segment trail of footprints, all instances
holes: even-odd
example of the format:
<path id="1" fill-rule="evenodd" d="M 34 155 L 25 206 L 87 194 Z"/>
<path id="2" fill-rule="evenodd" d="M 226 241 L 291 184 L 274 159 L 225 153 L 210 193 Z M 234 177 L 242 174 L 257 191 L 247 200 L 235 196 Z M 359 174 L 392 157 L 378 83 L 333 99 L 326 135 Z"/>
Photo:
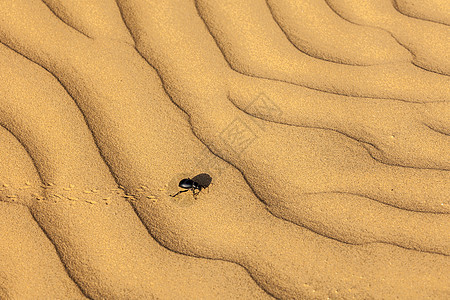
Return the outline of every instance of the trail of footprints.
<path id="1" fill-rule="evenodd" d="M 86 189 L 77 189 L 75 185 L 71 184 L 65 187 L 59 187 L 52 183 L 50 182 L 38 187 L 44 190 L 44 195 L 40 195 L 36 193 L 32 193 L 30 194 L 33 200 L 40 201 L 48 201 L 54 203 L 65 201 L 69 203 L 78 202 L 82 202 L 97 205 L 110 205 L 113 197 L 113 195 L 118 195 L 129 202 L 133 202 L 137 200 L 135 195 L 139 195 L 139 197 L 145 197 L 150 203 L 157 203 L 157 196 L 153 195 L 148 186 L 144 185 L 138 188 L 131 194 L 127 193 L 124 187 L 119 185 L 118 188 L 114 188 L 109 190 L 99 190 L 98 188 Z M 16 191 L 25 191 L 33 188 L 30 182 L 26 181 L 23 186 L 14 187 L 14 186 L 7 183 L 0 184 L 0 195 L 6 199 L 6 202 L 18 203 L 19 197 Z M 82 193 L 84 197 L 80 197 L 70 196 L 71 192 Z M 159 189 L 159 191 L 163 191 L 165 189 Z"/>

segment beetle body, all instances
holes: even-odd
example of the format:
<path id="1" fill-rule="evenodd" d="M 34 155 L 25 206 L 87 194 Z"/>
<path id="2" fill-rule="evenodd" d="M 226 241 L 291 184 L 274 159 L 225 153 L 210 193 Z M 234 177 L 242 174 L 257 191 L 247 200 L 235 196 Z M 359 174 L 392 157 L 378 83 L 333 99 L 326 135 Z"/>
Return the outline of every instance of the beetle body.
<path id="1" fill-rule="evenodd" d="M 181 188 L 185 189 L 184 191 L 180 191 L 170 197 L 174 197 L 181 193 L 191 190 L 192 190 L 194 196 L 195 198 L 200 191 L 201 191 L 202 187 L 199 183 L 189 178 L 185 178 L 180 181 L 178 185 Z"/>

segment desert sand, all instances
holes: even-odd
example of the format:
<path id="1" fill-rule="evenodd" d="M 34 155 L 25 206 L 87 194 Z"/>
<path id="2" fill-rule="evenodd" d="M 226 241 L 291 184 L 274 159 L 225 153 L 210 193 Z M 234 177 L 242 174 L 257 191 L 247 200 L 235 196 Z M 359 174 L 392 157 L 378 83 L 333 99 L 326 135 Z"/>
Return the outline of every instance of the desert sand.
<path id="1" fill-rule="evenodd" d="M 96 0 L 6 0 L 0 2 L 0 220 L 0 299 L 448 299 L 450 295 L 450 40 L 449 4 L 444 0 L 372 0 L 368 1 L 302 0 Z M 202 184 L 201 190 L 185 191 L 177 185 L 182 178 L 191 178 Z"/>

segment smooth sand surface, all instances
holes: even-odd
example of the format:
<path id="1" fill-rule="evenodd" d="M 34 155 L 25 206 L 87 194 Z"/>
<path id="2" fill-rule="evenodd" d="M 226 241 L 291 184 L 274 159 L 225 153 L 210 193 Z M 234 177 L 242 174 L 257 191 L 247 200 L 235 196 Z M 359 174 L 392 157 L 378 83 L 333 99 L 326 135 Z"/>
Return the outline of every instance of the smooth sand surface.
<path id="1" fill-rule="evenodd" d="M 75 0 L 10 0 L 0 2 L 0 161 L 0 299 L 447 299 L 450 295 L 450 91 L 448 44 L 450 34 L 442 13 L 432 9 L 435 0 L 416 6 L 409 1 L 367 1 L 365 6 L 354 1 L 232 0 L 221 1 L 203 0 L 104 0 L 87 3 Z M 190 190 L 173 197 L 182 178 L 193 178 L 201 182 L 207 173 L 212 182 L 195 196 Z"/>

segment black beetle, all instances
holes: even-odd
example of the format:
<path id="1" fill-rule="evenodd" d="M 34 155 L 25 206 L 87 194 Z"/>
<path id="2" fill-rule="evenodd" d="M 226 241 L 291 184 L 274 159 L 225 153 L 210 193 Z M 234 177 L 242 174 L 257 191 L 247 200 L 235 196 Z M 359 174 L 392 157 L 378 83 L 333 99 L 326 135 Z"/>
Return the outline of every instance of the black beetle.
<path id="1" fill-rule="evenodd" d="M 180 191 L 170 197 L 174 197 L 181 193 L 186 192 L 192 189 L 194 197 L 196 197 L 203 187 L 202 185 L 201 185 L 197 182 L 189 178 L 184 178 L 186 179 L 182 179 L 179 183 L 178 186 L 186 190 Z"/>

